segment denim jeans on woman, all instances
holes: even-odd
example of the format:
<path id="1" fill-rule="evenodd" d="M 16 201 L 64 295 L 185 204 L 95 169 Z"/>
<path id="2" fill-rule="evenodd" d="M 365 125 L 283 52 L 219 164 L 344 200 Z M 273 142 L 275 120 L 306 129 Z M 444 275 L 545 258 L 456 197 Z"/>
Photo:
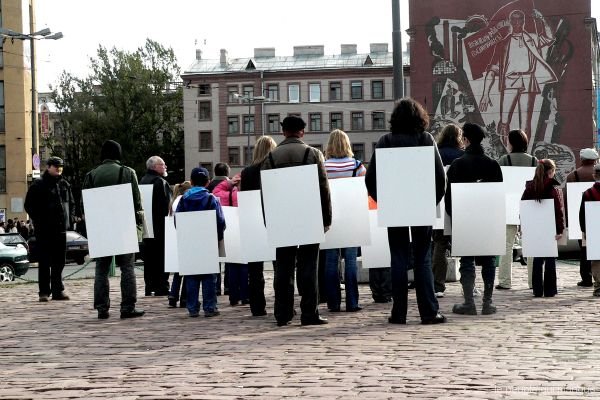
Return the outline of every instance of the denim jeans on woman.
<path id="1" fill-rule="evenodd" d="M 339 311 L 341 304 L 341 297 L 339 267 L 340 253 L 341 252 L 345 261 L 344 274 L 346 310 L 356 309 L 358 306 L 359 291 L 358 293 L 358 275 L 357 258 L 358 248 L 352 247 L 353 248 L 335 249 L 331 249 L 325 250 L 325 282 L 327 293 L 327 303 L 330 310 Z"/>

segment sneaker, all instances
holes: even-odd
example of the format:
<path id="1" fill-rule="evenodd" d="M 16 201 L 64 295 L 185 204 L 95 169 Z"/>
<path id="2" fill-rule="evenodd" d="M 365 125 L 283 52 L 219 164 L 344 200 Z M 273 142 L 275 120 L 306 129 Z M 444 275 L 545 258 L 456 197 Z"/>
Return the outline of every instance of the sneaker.
<path id="1" fill-rule="evenodd" d="M 480 290 L 476 287 L 474 287 L 473 294 L 473 296 L 480 296 L 481 294 Z"/>
<path id="2" fill-rule="evenodd" d="M 214 317 L 220 315 L 220 312 L 217 310 L 213 310 L 215 311 L 209 311 L 204 313 L 204 316 L 207 318 Z"/>
<path id="3" fill-rule="evenodd" d="M 52 300 L 70 300 L 70 297 L 63 291 L 56 295 L 52 295 Z"/>
<path id="4" fill-rule="evenodd" d="M 421 324 L 425 325 L 438 324 L 445 323 L 447 322 L 447 318 L 442 314 L 438 312 L 434 317 L 423 319 L 421 320 Z"/>
<path id="5" fill-rule="evenodd" d="M 445 296 L 444 292 L 436 292 L 435 294 L 436 298 L 443 298 Z"/>
<path id="6" fill-rule="evenodd" d="M 40 295 L 39 298 L 39 302 L 48 302 L 49 300 L 49 296 L 47 295 Z"/>

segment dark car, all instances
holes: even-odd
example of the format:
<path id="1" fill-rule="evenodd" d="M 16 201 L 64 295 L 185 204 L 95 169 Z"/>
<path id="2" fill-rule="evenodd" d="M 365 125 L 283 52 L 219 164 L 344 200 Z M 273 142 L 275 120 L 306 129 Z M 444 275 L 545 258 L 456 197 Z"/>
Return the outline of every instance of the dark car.
<path id="1" fill-rule="evenodd" d="M 23 246 L 7 246 L 1 243 L 0 244 L 0 282 L 14 281 L 15 277 L 24 275 L 29 270 L 29 263 L 27 251 Z"/>
<path id="2" fill-rule="evenodd" d="M 76 262 L 79 266 L 85 263 L 85 257 L 89 254 L 88 243 L 88 239 L 77 232 L 73 231 L 66 231 L 66 262 Z M 28 240 L 30 259 L 31 262 L 35 262 L 39 261 L 38 249 L 36 243 L 36 239 L 34 235 Z"/>

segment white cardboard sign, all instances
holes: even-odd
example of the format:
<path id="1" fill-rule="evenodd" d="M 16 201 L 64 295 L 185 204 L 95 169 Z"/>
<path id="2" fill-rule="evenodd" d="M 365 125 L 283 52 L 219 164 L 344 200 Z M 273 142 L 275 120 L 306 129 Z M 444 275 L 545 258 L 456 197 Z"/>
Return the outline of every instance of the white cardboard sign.
<path id="1" fill-rule="evenodd" d="M 267 233 L 263 218 L 261 196 L 260 190 L 238 192 L 238 199 L 241 251 L 244 259 L 248 262 L 270 261 L 275 260 L 276 253 L 275 248 L 269 245 Z"/>
<path id="2" fill-rule="evenodd" d="M 329 180 L 332 205 L 332 222 L 330 230 L 325 235 L 325 240 L 320 247 L 322 249 L 333 249 L 351 247 L 356 247 L 370 244 L 369 214 L 368 203 L 368 195 L 364 181 L 364 177 L 352 177 L 350 178 L 342 178 Z"/>
<path id="3" fill-rule="evenodd" d="M 582 239 L 582 232 L 579 223 L 579 213 L 582 197 L 582 193 L 593 186 L 594 182 L 571 182 L 566 184 L 567 188 L 567 201 L 568 223 L 568 228 L 569 239 Z"/>
<path id="4" fill-rule="evenodd" d="M 586 221 L 586 236 L 587 258 L 589 260 L 600 260 L 600 202 L 588 202 L 585 203 Z"/>
<path id="5" fill-rule="evenodd" d="M 506 226 L 504 186 L 502 182 L 484 182 L 479 183 L 452 183 L 452 256 L 472 256 L 501 255 L 505 253 L 506 231 Z"/>
<path id="6" fill-rule="evenodd" d="M 85 212 L 90 258 L 95 258 L 125 254 L 137 253 L 139 250 L 131 183 L 122 184 L 90 189 L 86 189 L 82 191 Z"/>
<path id="7" fill-rule="evenodd" d="M 176 231 L 177 235 L 177 247 L 179 263 L 179 274 L 184 275 L 210 274 L 219 272 L 219 261 L 216 218 L 216 210 L 207 210 L 205 211 L 180 212 L 175 215 L 177 227 Z"/>
<path id="8" fill-rule="evenodd" d="M 319 243 L 324 240 L 324 233 L 317 168 L 316 164 L 302 166 L 283 168 L 261 171 L 261 180 L 267 231 L 270 245 L 274 247 L 283 247 Z"/>
<path id="9" fill-rule="evenodd" d="M 370 210 L 369 213 L 370 228 L 371 244 L 361 246 L 362 262 L 362 268 L 368 269 L 371 268 L 383 268 L 391 266 L 391 258 L 388 237 L 387 228 L 379 226 L 377 221 L 378 215 L 377 210 Z"/>
<path id="10" fill-rule="evenodd" d="M 528 257 L 558 257 L 558 246 L 555 237 L 556 233 L 554 203 L 553 199 L 544 199 L 540 202 L 533 200 L 525 200 L 520 202 L 520 218 L 522 234 L 522 246 L 523 256 Z"/>
<path id="11" fill-rule="evenodd" d="M 140 193 L 142 201 L 142 205 L 144 210 L 145 226 L 145 233 L 144 238 L 154 238 L 153 225 L 152 208 L 153 188 L 154 186 L 150 184 L 142 184 L 144 185 L 139 185 Z"/>
<path id="12" fill-rule="evenodd" d="M 179 273 L 179 264 L 177 246 L 177 235 L 176 230 L 174 224 L 174 217 L 168 215 L 165 219 L 165 250 L 164 255 L 165 259 L 164 263 L 165 267 L 165 272 L 175 273 Z"/>
<path id="13" fill-rule="evenodd" d="M 420 147 L 392 148 L 376 149 L 377 165 L 377 188 L 378 220 L 380 225 L 388 227 L 415 226 L 434 226 L 436 218 L 436 199 L 434 151 L 434 146 L 424 146 Z"/>
<path id="14" fill-rule="evenodd" d="M 450 225 L 446 225 L 449 220 L 449 217 L 445 211 L 445 195 L 436 207 L 436 220 L 433 229 L 444 230 L 444 235 L 451 235 L 451 230 Z M 449 166 L 445 166 L 444 169 L 445 173 L 447 173 Z"/>
<path id="15" fill-rule="evenodd" d="M 222 208 L 226 223 L 226 228 L 224 234 L 225 256 L 219 258 L 222 262 L 238 263 L 246 263 L 246 260 L 242 258 L 239 217 L 239 211 L 237 207 L 223 206 Z"/>
<path id="16" fill-rule="evenodd" d="M 511 225 L 520 225 L 519 214 L 521 197 L 525 189 L 525 185 L 526 181 L 532 180 L 535 172 L 535 167 L 526 167 L 502 166 L 503 182 L 505 187 L 506 201 L 506 224 Z"/>

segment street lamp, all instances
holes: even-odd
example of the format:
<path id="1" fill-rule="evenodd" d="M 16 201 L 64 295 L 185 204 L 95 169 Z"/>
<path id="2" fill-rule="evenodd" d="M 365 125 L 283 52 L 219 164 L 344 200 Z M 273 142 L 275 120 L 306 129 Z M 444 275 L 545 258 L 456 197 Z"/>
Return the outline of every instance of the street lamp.
<path id="1" fill-rule="evenodd" d="M 15 39 L 24 41 L 29 39 L 30 43 L 30 66 L 31 70 L 32 102 L 31 118 L 32 130 L 32 156 L 38 153 L 38 148 L 37 123 L 36 117 L 37 113 L 36 94 L 35 67 L 35 51 L 34 40 L 57 40 L 63 38 L 62 32 L 57 32 L 52 34 L 51 30 L 47 28 L 28 34 L 26 34 L 10 30 L 11 29 L 0 28 L 0 38 L 9 39 L 14 42 Z"/>
<path id="2" fill-rule="evenodd" d="M 233 96 L 236 99 L 240 99 L 248 103 L 248 117 L 250 117 L 252 104 L 256 105 L 257 101 L 263 101 L 266 99 L 265 96 L 257 96 L 241 95 L 237 93 L 234 93 Z M 247 139 L 246 160 L 246 164 L 249 165 L 251 157 L 250 144 L 250 132 L 247 132 Z M 256 125 L 254 117 L 254 128 Z M 254 135 L 256 133 L 253 129 Z"/>

